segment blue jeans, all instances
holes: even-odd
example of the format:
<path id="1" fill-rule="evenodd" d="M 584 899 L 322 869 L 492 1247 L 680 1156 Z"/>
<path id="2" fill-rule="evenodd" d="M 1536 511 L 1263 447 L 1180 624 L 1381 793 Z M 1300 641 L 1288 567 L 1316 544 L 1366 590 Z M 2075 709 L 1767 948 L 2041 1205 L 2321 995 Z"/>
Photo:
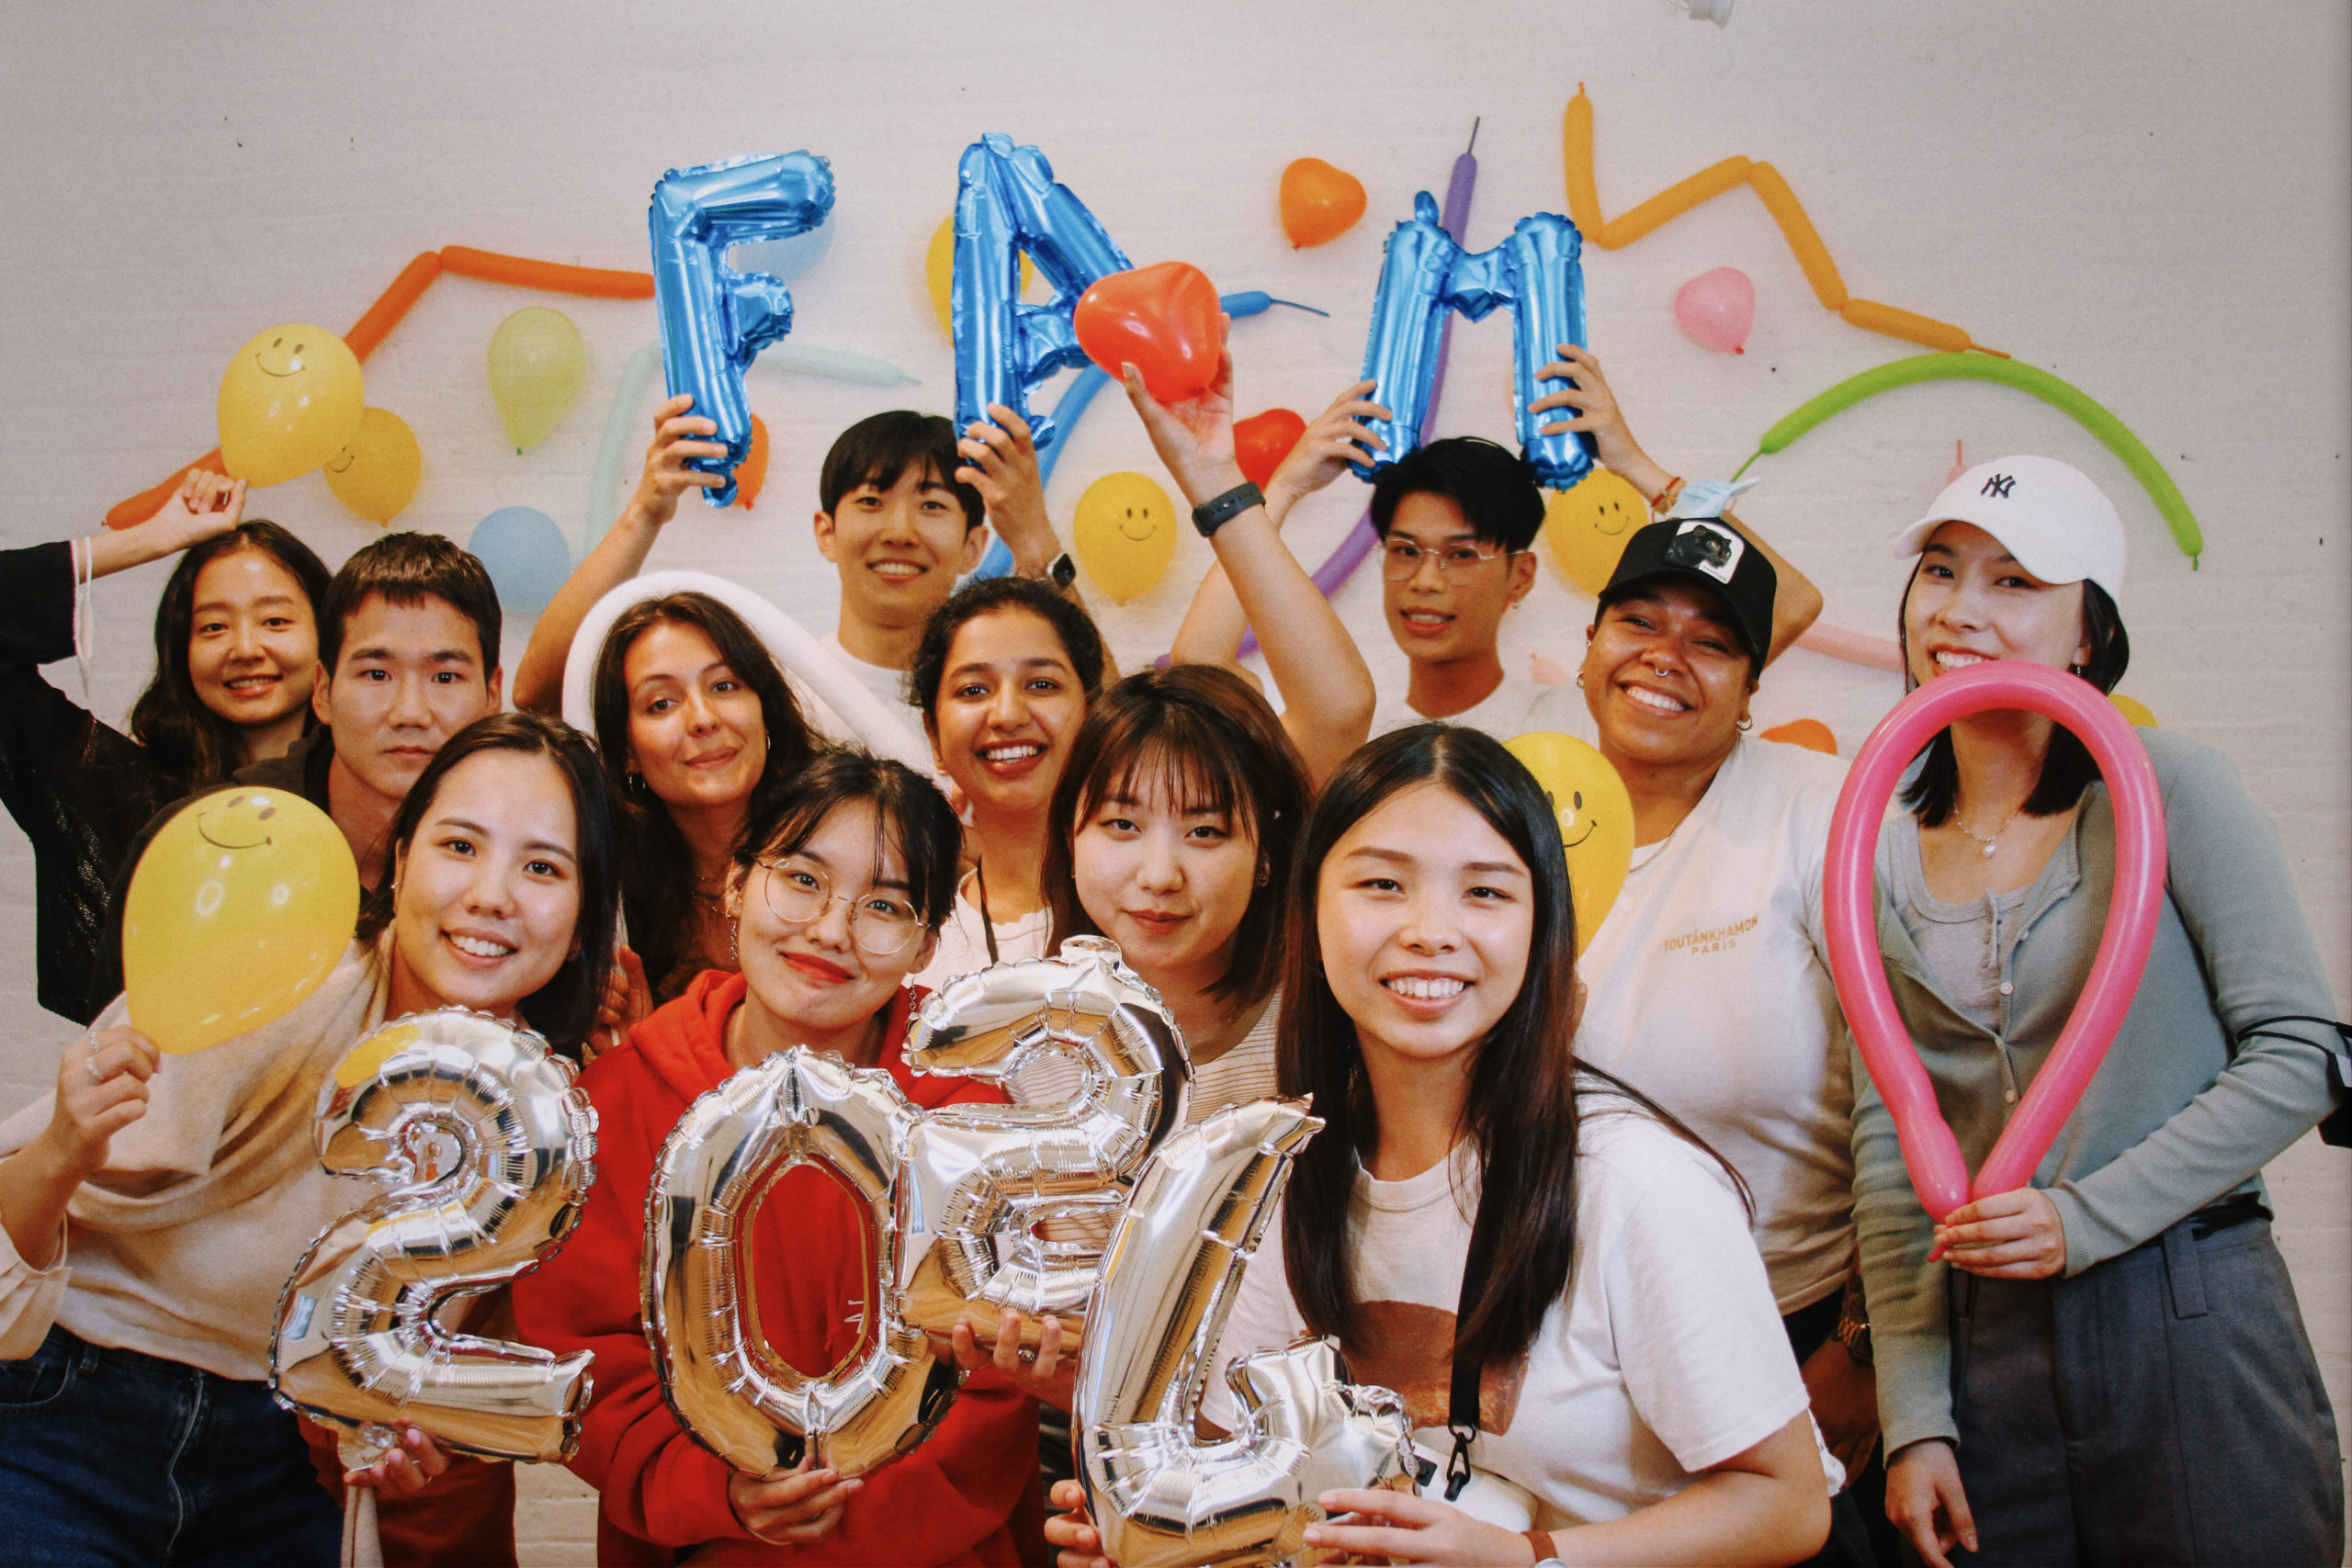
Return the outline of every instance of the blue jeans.
<path id="1" fill-rule="evenodd" d="M 233 1380 L 137 1352 L 95 1347 L 55 1325 L 31 1358 L 0 1363 L 0 1562 L 49 1564 L 334 1564 L 340 1554 L 340 1511 L 318 1479 L 293 1415 L 277 1406 L 264 1383 Z"/>

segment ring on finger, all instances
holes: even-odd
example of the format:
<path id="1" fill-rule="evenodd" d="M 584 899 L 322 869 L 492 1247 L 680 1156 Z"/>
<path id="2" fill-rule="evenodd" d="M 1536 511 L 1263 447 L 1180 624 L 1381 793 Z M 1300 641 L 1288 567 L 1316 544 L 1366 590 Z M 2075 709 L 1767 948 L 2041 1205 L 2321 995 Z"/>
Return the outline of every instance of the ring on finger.
<path id="1" fill-rule="evenodd" d="M 98 1066 L 96 1048 L 93 1048 L 85 1059 L 89 1073 L 94 1082 L 102 1085 L 106 1080 Z"/>
<path id="2" fill-rule="evenodd" d="M 1034 1348 L 1023 1348 L 1017 1354 L 1017 1358 L 1023 1364 L 1033 1364 L 1036 1361 L 1038 1353 Z"/>

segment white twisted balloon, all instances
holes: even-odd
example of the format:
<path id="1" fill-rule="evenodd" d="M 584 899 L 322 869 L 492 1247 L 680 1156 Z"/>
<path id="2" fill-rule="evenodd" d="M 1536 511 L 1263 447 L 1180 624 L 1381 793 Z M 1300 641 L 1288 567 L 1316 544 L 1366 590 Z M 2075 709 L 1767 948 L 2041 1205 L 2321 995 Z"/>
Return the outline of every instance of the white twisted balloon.
<path id="1" fill-rule="evenodd" d="M 1232 1108 L 1171 1137 L 1143 1172 L 1112 1241 L 1088 1314 L 1089 1338 L 1079 1371 L 1073 1414 L 1080 1480 L 1106 1555 L 1127 1568 L 1186 1568 L 1213 1562 L 1286 1561 L 1301 1553 L 1305 1527 L 1325 1517 L 1314 1499 L 1326 1489 L 1381 1486 L 1411 1491 L 1416 1465 L 1402 1401 L 1390 1390 L 1349 1384 L 1336 1350 L 1318 1338 L 1243 1357 L 1227 1369 L 1244 1415 L 1241 1429 L 1222 1442 L 1199 1443 L 1192 1423 L 1202 1383 L 1250 1256 L 1256 1250 L 1297 1150 L 1323 1125 L 1301 1100 L 1264 1100 Z"/>
<path id="2" fill-rule="evenodd" d="M 333 1224 L 310 1247 L 282 1294 L 271 1350 L 271 1388 L 279 1402 L 342 1432 L 346 1463 L 367 1463 L 389 1446 L 388 1426 L 413 1423 L 449 1447 L 497 1459 L 553 1461 L 571 1455 L 591 1389 L 589 1351 L 559 1358 L 539 1348 L 446 1331 L 435 1316 L 452 1296 L 485 1292 L 536 1267 L 572 1229 L 594 1175 L 596 1112 L 572 1084 L 572 1068 L 536 1034 L 481 1014 L 451 1008 L 389 1022 L 357 1044 L 322 1088 L 316 1138 L 328 1170 L 377 1176 L 396 1187 Z"/>

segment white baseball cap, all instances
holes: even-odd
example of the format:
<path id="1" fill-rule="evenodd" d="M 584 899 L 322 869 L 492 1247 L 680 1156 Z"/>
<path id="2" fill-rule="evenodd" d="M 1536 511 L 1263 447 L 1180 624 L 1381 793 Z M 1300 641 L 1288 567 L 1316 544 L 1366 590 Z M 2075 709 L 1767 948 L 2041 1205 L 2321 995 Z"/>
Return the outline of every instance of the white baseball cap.
<path id="1" fill-rule="evenodd" d="M 2127 555 L 2124 529 L 2115 507 L 2089 478 L 2066 463 L 2042 457 L 2023 454 L 1973 466 L 1938 494 L 1927 514 L 1904 531 L 1895 543 L 1894 555 L 1902 559 L 1920 554 L 1936 527 L 1948 520 L 1970 523 L 1990 534 L 2032 575 L 2052 584 L 2091 580 L 2120 606 Z"/>

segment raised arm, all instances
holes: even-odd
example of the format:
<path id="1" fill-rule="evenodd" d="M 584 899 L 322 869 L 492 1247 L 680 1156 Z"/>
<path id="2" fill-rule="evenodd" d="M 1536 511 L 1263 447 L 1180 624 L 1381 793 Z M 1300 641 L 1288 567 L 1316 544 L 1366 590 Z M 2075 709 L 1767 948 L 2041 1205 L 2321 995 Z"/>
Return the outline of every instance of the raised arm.
<path id="1" fill-rule="evenodd" d="M 99 578 L 177 553 L 238 526 L 246 497 L 246 481 L 195 468 L 153 517 L 124 530 L 102 529 L 86 540 L 89 578 Z"/>
<path id="2" fill-rule="evenodd" d="M 1269 667 L 1284 701 L 1283 724 L 1317 786 L 1368 735 L 1376 696 L 1368 669 L 1336 613 L 1285 547 L 1266 507 L 1259 504 L 1225 523 L 1213 536 L 1213 547 L 1244 615 L 1258 627 Z M 1232 436 L 1231 356 L 1223 353 L 1216 383 L 1194 397 L 1169 406 L 1151 399 L 1134 366 L 1123 367 L 1126 389 L 1159 454 L 1192 506 L 1197 507 L 1243 483 Z"/>
<path id="3" fill-rule="evenodd" d="M 724 446 L 704 438 L 717 434 L 714 421 L 689 413 L 692 397 L 683 395 L 667 400 L 654 413 L 654 433 L 639 486 L 616 523 L 568 579 L 539 616 L 513 681 L 513 696 L 518 709 L 550 714 L 560 711 L 564 671 L 573 639 L 588 612 L 603 595 L 639 574 L 661 530 L 675 515 L 681 497 L 691 489 L 714 488 L 724 482 L 721 477 L 685 467 L 688 458 L 724 457 Z"/>
<path id="4" fill-rule="evenodd" d="M 1557 379 L 1573 378 L 1575 384 L 1546 395 L 1530 406 L 1537 412 L 1566 408 L 1576 412 L 1576 417 L 1541 427 L 1543 434 L 1586 431 L 1595 437 L 1600 462 L 1648 498 L 1657 499 L 1677 477 L 1652 460 L 1634 439 L 1597 360 L 1589 351 L 1572 344 L 1560 344 L 1562 360 L 1544 368 L 1541 378 Z M 1817 588 L 1758 534 L 1727 512 L 1723 518 L 1773 564 L 1777 576 L 1771 645 L 1763 662 L 1769 665 L 1795 642 L 1820 615 L 1824 601 Z"/>
<path id="5" fill-rule="evenodd" d="M 1374 383 L 1364 380 L 1345 390 L 1306 430 L 1265 487 L 1266 511 L 1279 531 L 1292 508 L 1307 495 L 1328 485 L 1370 449 L 1385 448 L 1386 442 L 1372 433 L 1363 420 L 1389 418 L 1388 409 L 1364 400 Z M 1238 664 L 1238 649 L 1249 622 L 1221 563 L 1206 572 L 1176 637 L 1172 658 L 1178 662 L 1216 663 L 1247 674 Z"/>

